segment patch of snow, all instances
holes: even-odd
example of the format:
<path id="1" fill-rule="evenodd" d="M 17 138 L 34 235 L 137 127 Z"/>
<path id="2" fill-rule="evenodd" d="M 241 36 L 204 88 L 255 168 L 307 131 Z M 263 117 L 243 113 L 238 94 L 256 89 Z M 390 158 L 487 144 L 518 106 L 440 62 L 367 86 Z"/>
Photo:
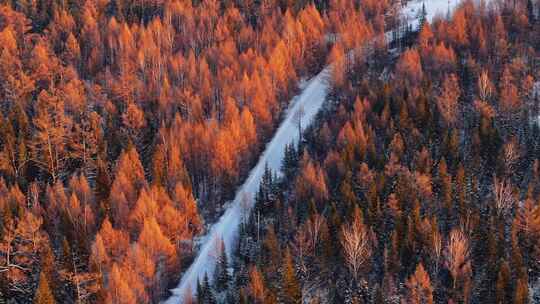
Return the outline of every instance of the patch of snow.
<path id="1" fill-rule="evenodd" d="M 421 13 L 422 9 L 422 5 L 425 4 L 426 14 L 427 14 L 426 19 L 431 22 L 435 17 L 439 16 L 444 17 L 450 14 L 461 2 L 461 0 L 412 0 L 406 3 L 408 4 L 402 9 L 402 13 L 406 20 L 409 25 L 415 30 L 419 27 L 419 17 Z"/>

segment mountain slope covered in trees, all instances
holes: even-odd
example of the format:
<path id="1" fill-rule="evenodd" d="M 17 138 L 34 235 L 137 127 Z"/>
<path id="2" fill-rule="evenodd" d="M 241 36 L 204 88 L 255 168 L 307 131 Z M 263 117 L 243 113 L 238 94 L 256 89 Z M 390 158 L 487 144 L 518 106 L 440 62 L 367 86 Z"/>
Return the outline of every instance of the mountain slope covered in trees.
<path id="1" fill-rule="evenodd" d="M 423 23 L 415 38 L 405 42 L 399 57 L 392 60 L 393 52 L 364 63 L 345 65 L 334 73 L 328 108 L 314 127 L 309 129 L 302 144 L 289 150 L 281 168 L 286 177 L 275 179 L 270 171 L 263 180 L 250 221 L 243 225 L 235 257 L 226 263 L 234 269 L 232 278 L 214 277 L 213 284 L 200 283 L 198 301 L 204 303 L 233 298 L 240 289 L 239 297 L 228 302 L 260 303 L 537 303 L 539 299 L 539 252 L 538 145 L 539 141 L 537 79 L 538 38 L 537 5 L 531 2 L 498 2 L 489 6 L 471 1 L 463 3 L 450 17 Z"/>
<path id="2" fill-rule="evenodd" d="M 225 213 L 211 229 L 204 239 L 204 243 L 201 247 L 194 262 L 182 277 L 180 284 L 174 291 L 175 295 L 168 299 L 166 303 L 176 303 L 184 301 L 197 291 L 195 287 L 199 281 L 203 280 L 204 276 L 213 276 L 215 265 L 219 260 L 218 252 L 226 250 L 229 259 L 231 255 L 231 249 L 235 246 L 238 236 L 238 226 L 247 220 L 253 206 L 253 201 L 258 190 L 264 174 L 274 171 L 277 179 L 282 176 L 281 163 L 286 150 L 297 145 L 302 133 L 319 112 L 326 98 L 329 87 L 329 77 L 333 67 L 332 61 L 328 66 L 308 83 L 299 96 L 295 97 L 284 119 L 256 165 L 250 173 L 246 181 L 238 190 L 234 200 Z M 432 1 L 433 2 L 419 6 L 419 2 L 411 2 L 401 10 L 405 13 L 404 23 L 408 25 L 418 28 L 418 20 L 423 18 L 422 22 L 432 19 L 435 14 L 439 14 L 444 10 L 442 4 L 444 2 L 446 10 L 452 10 L 457 3 L 448 4 L 444 1 Z M 391 31 L 384 34 L 388 37 Z M 363 49 L 366 46 L 358 46 Z M 354 53 L 358 50 L 350 50 Z"/>
<path id="3" fill-rule="evenodd" d="M 531 303 L 539 302 L 540 219 L 539 191 L 538 64 L 540 44 L 539 4 L 534 0 L 463 1 L 453 13 L 444 12 L 430 23 L 431 6 L 424 15 L 420 2 L 411 2 L 419 16 L 419 32 L 402 20 L 407 0 L 254 1 L 114 0 L 0 0 L 0 303 L 158 303 L 167 298 L 198 252 L 197 241 L 220 216 L 285 116 L 291 98 L 301 92 L 302 83 L 332 63 L 324 109 L 298 142 L 286 147 L 280 173 L 264 170 L 251 213 L 238 227 L 239 241 L 230 249 L 216 239 L 215 271 L 197 281 L 196 297 L 182 299 L 192 303 Z"/>

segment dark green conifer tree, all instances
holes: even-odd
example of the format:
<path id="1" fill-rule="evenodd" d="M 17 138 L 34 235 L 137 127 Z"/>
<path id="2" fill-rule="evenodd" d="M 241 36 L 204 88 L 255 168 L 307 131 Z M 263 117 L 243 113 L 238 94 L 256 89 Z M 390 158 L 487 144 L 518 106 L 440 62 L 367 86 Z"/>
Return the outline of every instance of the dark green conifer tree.
<path id="1" fill-rule="evenodd" d="M 535 10 L 534 5 L 532 0 L 527 0 L 527 11 L 529 22 L 530 25 L 534 25 L 536 20 L 536 15 L 534 11 Z"/>
<path id="2" fill-rule="evenodd" d="M 231 278 L 229 272 L 228 260 L 226 252 L 225 243 L 221 239 L 220 251 L 220 255 L 217 260 L 216 267 L 214 273 L 214 282 L 213 282 L 217 292 L 222 292 L 227 290 L 231 281 Z"/>
<path id="3" fill-rule="evenodd" d="M 255 200 L 255 214 L 259 213 L 262 215 L 269 214 L 272 204 L 274 200 L 273 194 L 274 184 L 274 176 L 271 169 L 269 167 L 266 163 L 264 171 Z"/>
<path id="4" fill-rule="evenodd" d="M 298 154 L 294 146 L 292 143 L 285 146 L 284 155 L 281 166 L 281 171 L 283 175 L 284 181 L 286 182 L 292 178 L 297 168 L 298 160 Z"/>
<path id="5" fill-rule="evenodd" d="M 211 286 L 207 274 L 204 275 L 203 281 L 200 287 L 198 287 L 197 296 L 197 298 L 198 304 L 217 304 L 217 301 L 215 297 Z"/>

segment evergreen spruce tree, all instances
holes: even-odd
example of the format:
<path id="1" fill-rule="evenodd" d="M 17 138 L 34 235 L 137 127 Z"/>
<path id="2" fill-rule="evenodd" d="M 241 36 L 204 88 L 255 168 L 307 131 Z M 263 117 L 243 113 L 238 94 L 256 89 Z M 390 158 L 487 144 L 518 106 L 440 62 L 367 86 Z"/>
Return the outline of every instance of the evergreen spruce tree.
<path id="1" fill-rule="evenodd" d="M 419 33 L 422 29 L 424 25 L 427 20 L 427 12 L 425 6 L 425 2 L 423 2 L 422 5 L 422 9 L 420 13 L 419 20 L 419 24 L 418 31 Z"/>
<path id="2" fill-rule="evenodd" d="M 285 304 L 298 304 L 302 303 L 302 297 L 300 285 L 296 277 L 294 263 L 289 249 L 287 248 L 285 251 L 282 274 L 282 283 L 283 299 Z"/>
<path id="3" fill-rule="evenodd" d="M 272 183 L 270 187 L 270 190 L 269 197 L 272 204 L 271 205 L 272 210 L 274 210 L 276 201 L 279 200 L 278 194 L 279 194 L 281 190 L 280 186 L 278 182 L 279 178 L 278 177 L 277 172 L 273 171 Z"/>
<path id="4" fill-rule="evenodd" d="M 196 291 L 197 295 L 197 303 L 202 304 L 204 300 L 205 295 L 205 291 L 203 288 L 203 284 L 201 284 L 200 280 L 197 280 L 197 287 Z M 205 277 L 206 279 L 206 276 Z"/>
<path id="5" fill-rule="evenodd" d="M 536 20 L 536 16 L 534 12 L 534 5 L 532 0 L 527 0 L 527 10 L 529 22 L 530 25 L 534 25 L 534 24 Z"/>
<path id="6" fill-rule="evenodd" d="M 215 297 L 211 286 L 209 282 L 208 276 L 209 275 L 205 274 L 203 281 L 201 285 L 198 289 L 200 288 L 200 293 L 198 290 L 197 298 L 198 304 L 217 304 L 217 301 Z"/>
<path id="7" fill-rule="evenodd" d="M 226 292 L 225 301 L 226 304 L 237 304 L 240 300 L 239 295 L 234 289 Z"/>
<path id="8" fill-rule="evenodd" d="M 256 204 L 255 211 L 263 214 L 267 214 L 271 206 L 272 200 L 272 192 L 274 181 L 274 176 L 271 170 L 266 162 L 264 171 L 258 191 L 256 197 Z"/>
<path id="9" fill-rule="evenodd" d="M 217 292 L 222 292 L 227 290 L 231 281 L 230 275 L 228 269 L 228 264 L 225 246 L 223 240 L 221 240 L 221 252 L 216 264 L 216 268 L 214 274 L 214 284 Z"/>
<path id="10" fill-rule="evenodd" d="M 237 258 L 233 262 L 233 264 L 234 277 L 233 283 L 237 290 L 238 289 L 247 285 L 247 283 L 249 280 L 249 276 L 247 270 L 244 263 Z M 235 289 L 234 287 L 233 290 Z"/>
<path id="11" fill-rule="evenodd" d="M 51 290 L 49 286 L 48 280 L 45 274 L 43 272 L 40 274 L 40 278 L 37 292 L 36 292 L 33 303 L 36 304 L 54 304 L 56 303 Z"/>
<path id="12" fill-rule="evenodd" d="M 214 293 L 213 289 L 211 287 L 208 289 L 207 298 L 205 300 L 205 304 L 217 304 L 218 302 Z"/>
<path id="13" fill-rule="evenodd" d="M 298 154 L 294 146 L 292 143 L 285 146 L 284 155 L 281 166 L 281 171 L 283 175 L 284 181 L 285 183 L 291 179 L 294 175 L 295 172 L 297 168 L 298 158 Z"/>

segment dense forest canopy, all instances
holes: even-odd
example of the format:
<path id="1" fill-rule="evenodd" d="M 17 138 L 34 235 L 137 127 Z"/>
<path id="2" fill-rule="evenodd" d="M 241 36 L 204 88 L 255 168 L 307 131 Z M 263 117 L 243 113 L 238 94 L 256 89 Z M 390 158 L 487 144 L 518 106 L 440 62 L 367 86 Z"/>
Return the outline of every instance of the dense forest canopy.
<path id="1" fill-rule="evenodd" d="M 418 12 L 419 29 L 406 25 L 401 12 L 407 1 L 387 0 L 288 1 L 284 0 L 28 0 L 0 2 L 0 303 L 158 303 L 167 297 L 197 253 L 197 240 L 221 214 L 279 124 L 291 99 L 302 90 L 301 84 L 331 64 L 329 99 L 298 145 L 287 146 L 280 176 L 267 169 L 255 199 L 255 208 L 241 225 L 239 241 L 230 258 L 221 245 L 214 274 L 200 281 L 194 297 L 185 296 L 184 303 L 540 303 L 540 180 L 539 77 L 540 25 L 539 2 L 532 0 L 464 1 L 453 11 L 427 21 L 424 9 Z"/>
<path id="2" fill-rule="evenodd" d="M 539 303 L 540 219 L 539 188 L 538 68 L 539 32 L 537 4 L 530 1 L 497 2 L 489 5 L 467 1 L 459 6 L 452 15 L 421 23 L 419 33 L 412 33 L 388 53 L 377 51 L 363 61 L 350 63 L 346 52 L 338 53 L 332 81 L 333 88 L 327 108 L 299 146 L 290 150 L 283 167 L 287 177 L 276 181 L 265 179 L 251 220 L 245 224 L 234 262 L 236 266 L 232 286 L 242 286 L 240 300 L 246 303 Z M 212 303 L 212 297 L 219 299 L 223 294 L 210 286 L 199 302 Z"/>

